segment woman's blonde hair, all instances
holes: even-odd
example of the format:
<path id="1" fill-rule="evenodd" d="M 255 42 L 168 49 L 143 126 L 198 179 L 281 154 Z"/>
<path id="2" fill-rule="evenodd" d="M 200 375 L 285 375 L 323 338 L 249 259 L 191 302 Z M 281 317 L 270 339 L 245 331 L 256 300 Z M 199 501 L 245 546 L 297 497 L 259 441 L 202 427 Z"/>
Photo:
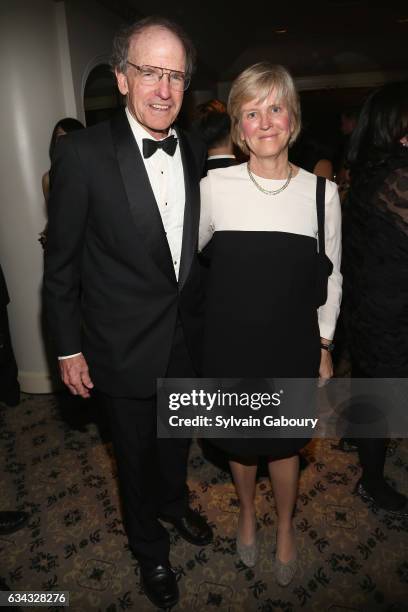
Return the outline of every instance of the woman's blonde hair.
<path id="1" fill-rule="evenodd" d="M 293 131 L 289 141 L 289 145 L 293 144 L 299 134 L 301 127 L 301 113 L 299 97 L 293 80 L 289 72 L 282 65 L 275 65 L 268 62 L 261 62 L 251 66 L 243 71 L 233 82 L 228 101 L 228 112 L 231 118 L 231 134 L 233 142 L 246 154 L 250 152 L 245 142 L 241 138 L 241 114 L 243 104 L 255 99 L 261 101 L 265 100 L 272 90 L 276 93 L 276 102 L 283 102 L 287 107 Z"/>

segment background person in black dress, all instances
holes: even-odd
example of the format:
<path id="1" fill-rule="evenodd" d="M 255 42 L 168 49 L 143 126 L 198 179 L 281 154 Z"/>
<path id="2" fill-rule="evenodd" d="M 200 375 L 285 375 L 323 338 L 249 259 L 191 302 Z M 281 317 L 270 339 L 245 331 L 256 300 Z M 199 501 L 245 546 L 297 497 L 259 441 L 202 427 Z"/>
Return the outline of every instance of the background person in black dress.
<path id="1" fill-rule="evenodd" d="M 59 120 L 55 125 L 52 132 L 49 148 L 49 156 L 51 163 L 53 158 L 56 145 L 59 138 L 66 135 L 66 134 L 80 129 L 84 129 L 84 125 L 78 120 L 74 118 L 67 117 Z M 48 202 L 50 193 L 49 170 L 44 173 L 42 180 L 42 187 L 45 201 Z"/>
<path id="2" fill-rule="evenodd" d="M 344 265 L 346 320 L 350 347 L 353 378 L 408 378 L 408 83 L 387 84 L 369 96 L 362 110 L 351 140 L 348 159 L 351 173 L 351 185 L 344 206 Z M 362 474 L 356 490 L 363 498 L 367 498 L 384 510 L 408 514 L 407 498 L 393 489 L 384 479 L 384 468 L 388 440 L 379 438 L 357 439 Z"/>
<path id="3" fill-rule="evenodd" d="M 78 120 L 73 118 L 68 117 L 59 120 L 55 125 L 52 132 L 49 148 L 49 156 L 51 163 L 54 155 L 55 148 L 60 137 L 77 130 L 84 129 L 84 125 Z M 42 175 L 42 188 L 46 206 L 47 207 L 50 195 L 50 171 L 48 170 Z M 47 225 L 40 234 L 39 240 L 44 249 L 46 245 L 47 235 Z"/>
<path id="4" fill-rule="evenodd" d="M 192 129 L 205 144 L 207 149 L 207 158 L 205 168 L 205 175 L 212 169 L 233 165 L 237 162 L 231 137 L 231 121 L 224 103 L 217 99 L 212 99 L 197 106 L 196 111 L 196 116 L 192 125 Z"/>
<path id="5" fill-rule="evenodd" d="M 300 112 L 298 96 L 292 78 L 283 67 L 261 62 L 245 70 L 233 83 L 228 104 L 234 142 L 248 155 L 250 162 L 211 171 L 201 182 L 202 207 L 200 225 L 200 249 L 212 239 L 212 260 L 208 283 L 204 348 L 204 375 L 208 377 L 237 377 L 256 378 L 333 376 L 330 352 L 325 347 L 331 343 L 338 314 L 341 295 L 340 252 L 341 238 L 340 206 L 336 184 L 326 180 L 325 220 L 326 252 L 334 264 L 334 271 L 329 279 L 327 303 L 318 310 L 316 296 L 317 243 L 316 176 L 288 163 L 288 147 L 300 131 Z M 277 532 L 276 577 L 280 585 L 287 585 L 295 574 L 297 557 L 292 517 L 297 495 L 299 463 L 298 451 L 306 442 L 301 439 L 240 439 L 223 440 L 221 444 L 231 458 L 230 464 L 240 503 L 240 512 L 237 537 L 237 551 L 248 566 L 255 565 L 257 553 L 254 497 L 258 455 L 267 455 L 278 516 Z"/>
<path id="6" fill-rule="evenodd" d="M 294 164 L 299 166 L 318 176 L 321 176 L 333 181 L 334 179 L 333 161 L 334 153 L 333 147 L 327 142 L 325 142 L 321 135 L 314 130 L 312 126 L 308 126 L 303 128 L 296 142 L 290 150 L 289 155 L 290 161 Z"/>

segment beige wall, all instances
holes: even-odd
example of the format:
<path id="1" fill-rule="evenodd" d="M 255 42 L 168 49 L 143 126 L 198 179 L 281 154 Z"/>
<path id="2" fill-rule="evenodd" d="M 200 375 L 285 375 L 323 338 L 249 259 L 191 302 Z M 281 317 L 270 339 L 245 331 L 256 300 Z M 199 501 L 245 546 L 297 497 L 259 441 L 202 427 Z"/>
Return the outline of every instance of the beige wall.
<path id="1" fill-rule="evenodd" d="M 121 24 L 117 16 L 113 15 L 94 0 L 68 0 L 65 2 L 68 37 L 73 78 L 73 84 L 76 103 L 79 109 L 80 118 L 84 120 L 83 107 L 83 97 L 86 81 L 92 69 L 97 65 L 109 63 L 113 35 Z"/>
<path id="2" fill-rule="evenodd" d="M 88 70 L 109 53 L 112 36 L 119 21 L 92 1 L 69 0 L 63 3 L 50 0 L 1 0 L 0 5 L 0 72 L 1 76 L 0 153 L 0 259 L 7 281 L 12 302 L 9 306 L 10 327 L 19 370 L 19 378 L 23 391 L 37 393 L 50 392 L 52 387 L 42 328 L 41 288 L 43 265 L 43 253 L 37 239 L 46 222 L 45 208 L 41 187 L 41 176 L 49 168 L 48 149 L 51 132 L 55 122 L 66 115 L 83 119 L 82 93 Z"/>
<path id="3" fill-rule="evenodd" d="M 24 391 L 49 391 L 50 383 L 41 327 L 41 307 L 40 292 L 42 272 L 42 250 L 37 239 L 46 222 L 40 178 L 49 165 L 47 152 L 51 127 L 57 118 L 65 114 L 65 109 L 59 62 L 58 39 L 56 25 L 55 4 L 47 0 L 32 2 L 28 0 L 3 1 L 0 6 L 0 71 L 2 76 L 0 125 L 1 141 L 0 192 L 1 210 L 0 233 L 0 256 L 12 301 L 9 307 L 10 324 L 13 343 L 19 368 L 19 377 Z"/>

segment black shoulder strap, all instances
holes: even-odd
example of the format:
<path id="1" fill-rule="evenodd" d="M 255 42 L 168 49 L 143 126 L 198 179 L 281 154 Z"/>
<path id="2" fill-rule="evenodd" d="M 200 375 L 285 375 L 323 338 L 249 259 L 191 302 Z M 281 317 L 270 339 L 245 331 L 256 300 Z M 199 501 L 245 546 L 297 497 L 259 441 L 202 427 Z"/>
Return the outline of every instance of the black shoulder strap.
<path id="1" fill-rule="evenodd" d="M 318 250 L 320 254 L 325 254 L 325 195 L 326 179 L 323 177 L 317 176 L 316 191 L 317 221 L 318 219 Z"/>

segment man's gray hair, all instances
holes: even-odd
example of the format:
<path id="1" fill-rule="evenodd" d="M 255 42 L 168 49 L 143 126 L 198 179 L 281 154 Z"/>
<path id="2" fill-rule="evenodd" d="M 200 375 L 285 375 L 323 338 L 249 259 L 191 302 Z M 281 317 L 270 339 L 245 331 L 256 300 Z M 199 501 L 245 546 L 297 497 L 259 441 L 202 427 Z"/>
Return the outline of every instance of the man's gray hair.
<path id="1" fill-rule="evenodd" d="M 110 62 L 112 69 L 122 73 L 126 73 L 129 48 L 131 40 L 139 35 L 146 30 L 153 27 L 159 27 L 167 30 L 174 34 L 180 41 L 184 47 L 186 62 L 186 67 L 185 71 L 188 78 L 193 74 L 195 68 L 196 56 L 196 50 L 191 40 L 182 27 L 177 23 L 164 17 L 158 16 L 147 17 L 121 29 L 115 36 L 113 42 L 112 54 Z"/>

